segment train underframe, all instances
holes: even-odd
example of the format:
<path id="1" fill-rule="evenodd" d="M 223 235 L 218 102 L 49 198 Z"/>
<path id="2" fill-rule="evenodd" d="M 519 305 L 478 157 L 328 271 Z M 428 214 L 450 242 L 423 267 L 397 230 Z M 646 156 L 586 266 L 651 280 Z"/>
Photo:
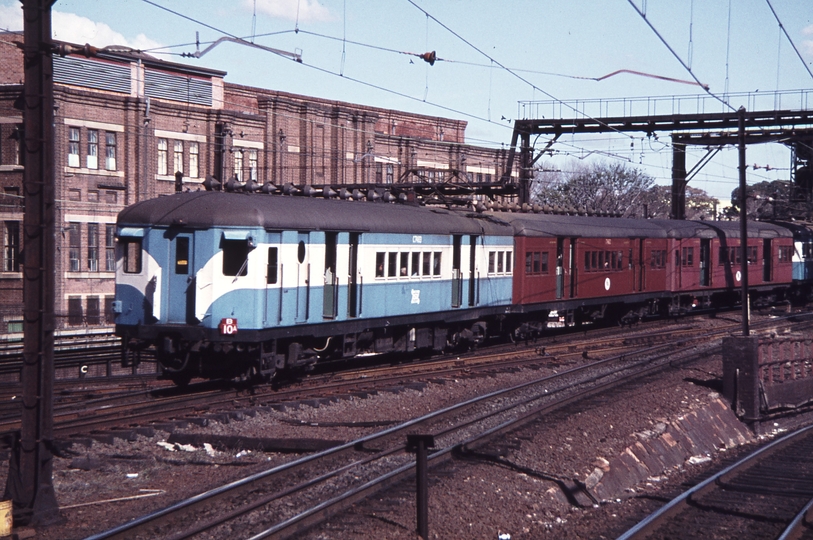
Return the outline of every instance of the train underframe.
<path id="1" fill-rule="evenodd" d="M 317 325 L 295 328 L 301 335 L 264 336 L 259 333 L 250 333 L 241 339 L 201 334 L 201 329 L 193 327 L 153 327 L 145 334 L 146 327 L 116 329 L 122 337 L 122 365 L 129 367 L 140 363 L 143 350 L 151 350 L 159 364 L 162 377 L 184 386 L 194 377 L 210 379 L 240 379 L 255 382 L 270 381 L 275 375 L 307 371 L 321 361 L 345 359 L 372 354 L 452 351 L 475 347 L 489 338 L 505 338 L 517 341 L 536 339 L 552 328 L 604 324 L 630 325 L 645 319 L 681 316 L 694 312 L 736 307 L 741 300 L 739 291 L 728 290 L 645 298 L 635 302 L 598 302 L 581 304 L 573 301 L 553 305 L 513 306 L 502 311 L 451 322 L 444 320 L 407 321 L 370 328 L 354 329 L 315 336 L 304 333 L 318 330 Z M 795 302 L 802 296 L 807 299 L 810 294 L 797 294 L 793 288 L 751 289 L 750 300 L 752 308 Z"/>

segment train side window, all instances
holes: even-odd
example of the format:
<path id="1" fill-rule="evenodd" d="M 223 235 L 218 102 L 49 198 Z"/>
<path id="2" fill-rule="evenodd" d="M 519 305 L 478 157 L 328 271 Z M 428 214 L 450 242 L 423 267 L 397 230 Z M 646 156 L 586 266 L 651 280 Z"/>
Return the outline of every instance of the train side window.
<path id="1" fill-rule="evenodd" d="M 176 241 L 175 273 L 178 275 L 184 275 L 188 274 L 189 268 L 189 238 L 185 237 L 178 237 Z"/>
<path id="2" fill-rule="evenodd" d="M 431 276 L 431 252 L 423 252 L 422 269 L 422 276 Z"/>
<path id="3" fill-rule="evenodd" d="M 441 276 L 441 252 L 434 252 L 433 267 L 433 276 Z"/>
<path id="4" fill-rule="evenodd" d="M 720 246 L 719 249 L 718 264 L 721 266 L 725 265 L 728 260 L 728 251 L 726 247 Z"/>
<path id="5" fill-rule="evenodd" d="M 420 252 L 413 252 L 411 255 L 411 276 L 418 276 L 420 271 Z"/>
<path id="6" fill-rule="evenodd" d="M 512 252 L 510 251 L 506 251 L 505 256 L 505 268 L 507 273 L 512 273 L 513 269 L 512 262 Z"/>
<path id="7" fill-rule="evenodd" d="M 406 252 L 401 252 L 400 263 L 399 276 L 403 277 L 407 277 L 409 274 L 409 254 Z"/>
<path id="8" fill-rule="evenodd" d="M 267 276 L 267 284 L 276 284 L 278 277 L 278 247 L 270 247 L 268 251 Z"/>
<path id="9" fill-rule="evenodd" d="M 590 260 L 591 256 L 589 251 L 585 251 L 585 259 L 584 270 L 589 272 L 590 268 Z"/>
<path id="10" fill-rule="evenodd" d="M 142 267 L 142 242 L 141 238 L 133 238 L 127 237 L 121 239 L 123 246 L 123 255 L 124 259 L 123 264 L 123 271 L 126 273 L 131 273 L 136 274 L 141 273 Z"/>
<path id="11" fill-rule="evenodd" d="M 488 254 L 488 274 L 492 274 L 495 273 L 495 264 L 496 252 L 492 251 L 491 250 Z"/>
<path id="12" fill-rule="evenodd" d="M 683 247 L 682 250 L 682 258 L 681 260 L 682 266 L 691 267 L 693 266 L 693 247 Z"/>
<path id="13" fill-rule="evenodd" d="M 499 273 L 503 273 L 504 271 L 504 252 L 500 251 L 498 252 L 497 253 L 497 272 Z"/>
<path id="14" fill-rule="evenodd" d="M 376 252 L 376 266 L 375 277 L 380 278 L 385 277 L 385 270 L 384 272 L 385 264 L 385 252 Z"/>
<path id="15" fill-rule="evenodd" d="M 397 277 L 397 262 L 398 252 L 389 252 L 388 255 L 388 262 L 387 277 Z"/>
<path id="16" fill-rule="evenodd" d="M 777 256 L 778 262 L 783 263 L 787 263 L 791 262 L 791 246 L 779 246 Z"/>
<path id="17" fill-rule="evenodd" d="M 222 242 L 223 250 L 223 257 L 222 272 L 224 276 L 247 276 L 247 261 L 249 250 L 249 244 L 244 240 L 228 240 L 224 239 Z"/>

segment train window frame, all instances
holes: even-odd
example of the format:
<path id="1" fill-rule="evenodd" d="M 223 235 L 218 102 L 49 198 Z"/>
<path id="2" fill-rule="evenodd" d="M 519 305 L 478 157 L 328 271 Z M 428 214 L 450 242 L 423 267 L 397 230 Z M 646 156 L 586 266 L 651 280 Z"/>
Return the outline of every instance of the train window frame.
<path id="1" fill-rule="evenodd" d="M 397 278 L 398 274 L 398 252 L 388 252 L 386 267 L 386 278 Z"/>
<path id="2" fill-rule="evenodd" d="M 277 284 L 278 279 L 279 259 L 277 247 L 268 247 L 267 271 L 266 282 L 269 285 Z"/>
<path id="3" fill-rule="evenodd" d="M 380 252 L 376 252 L 375 273 L 375 278 L 380 279 L 385 279 L 385 274 L 386 252 L 378 251 Z"/>
<path id="4" fill-rule="evenodd" d="M 224 238 L 221 242 L 222 262 L 221 269 L 223 276 L 230 277 L 244 277 L 248 275 L 248 260 L 251 249 L 249 243 L 245 240 L 233 240 Z"/>
<path id="5" fill-rule="evenodd" d="M 694 255 L 694 247 L 683 247 L 680 260 L 680 265 L 684 267 L 693 267 Z"/>
<path id="6" fill-rule="evenodd" d="M 433 269 L 432 267 L 433 272 L 432 277 L 435 278 L 441 278 L 442 260 L 442 252 L 436 250 L 433 254 Z"/>
<path id="7" fill-rule="evenodd" d="M 189 271 L 189 237 L 181 236 L 175 239 L 175 256 L 174 269 L 176 275 L 188 275 Z"/>
<path id="8" fill-rule="evenodd" d="M 549 274 L 549 265 L 550 257 L 548 251 L 527 251 L 526 254 L 525 267 L 526 275 L 544 275 Z M 585 252 L 585 258 L 586 270 L 589 271 L 590 252 Z"/>
<path id="9" fill-rule="evenodd" d="M 792 256 L 793 248 L 790 246 L 778 246 L 777 251 L 777 262 L 783 264 L 792 263 Z"/>
<path id="10" fill-rule="evenodd" d="M 416 251 L 411 253 L 411 260 L 410 277 L 419 277 L 420 273 L 421 263 L 421 252 Z"/>
<path id="11" fill-rule="evenodd" d="M 141 274 L 143 269 L 142 258 L 142 239 L 137 237 L 124 237 L 119 240 L 122 245 L 122 272 L 128 274 Z"/>
<path id="12" fill-rule="evenodd" d="M 422 256 L 421 277 L 431 277 L 431 252 L 427 251 L 422 251 Z"/>
<path id="13" fill-rule="evenodd" d="M 399 258 L 399 269 L 398 278 L 410 278 L 410 253 L 401 251 Z"/>

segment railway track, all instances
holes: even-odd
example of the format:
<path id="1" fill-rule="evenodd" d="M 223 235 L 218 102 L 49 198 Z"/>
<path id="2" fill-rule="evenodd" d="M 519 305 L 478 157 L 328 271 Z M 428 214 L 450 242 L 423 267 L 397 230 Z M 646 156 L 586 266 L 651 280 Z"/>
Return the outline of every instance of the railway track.
<path id="1" fill-rule="evenodd" d="M 618 540 L 638 540 L 646 538 L 708 538 L 711 531 L 715 539 L 776 538 L 787 540 L 794 538 L 809 538 L 813 532 L 810 513 L 813 500 L 813 425 L 792 433 L 765 446 L 708 478 L 671 501 L 621 536 Z"/>
<path id="2" fill-rule="evenodd" d="M 356 392 L 374 392 L 416 381 L 488 374 L 496 371 L 531 367 L 553 369 L 587 363 L 591 359 L 623 354 L 641 347 L 665 342 L 690 344 L 692 332 L 697 333 L 697 327 L 690 323 L 689 328 L 679 327 L 619 336 L 616 331 L 597 336 L 593 333 L 565 342 L 558 342 L 557 338 L 529 343 L 528 347 L 500 346 L 485 354 L 480 351 L 457 356 L 449 356 L 418 362 L 372 367 L 366 366 L 312 375 L 300 382 L 280 387 L 266 385 L 254 387 L 235 385 L 225 382 L 203 382 L 181 389 L 151 380 L 133 379 L 132 386 L 111 385 L 110 381 L 100 380 L 107 384 L 71 389 L 69 385 L 55 395 L 54 426 L 55 437 L 59 439 L 128 427 L 134 425 L 147 426 L 152 423 L 225 411 L 238 411 L 260 405 L 266 406 L 300 401 L 304 399 L 327 399 Z M 19 400 L 6 398 L 0 402 L 0 438 L 19 429 Z M 717 330 L 717 334 L 725 334 L 736 325 L 725 324 Z"/>
<path id="3" fill-rule="evenodd" d="M 439 463 L 457 453 L 464 453 L 501 434 L 514 430 L 546 413 L 662 369 L 666 366 L 688 361 L 701 352 L 711 354 L 720 350 L 708 334 L 692 338 L 683 338 L 590 362 L 464 402 L 319 453 L 290 462 L 194 497 L 91 538 L 95 539 L 145 537 L 189 538 L 204 533 L 218 537 L 228 537 L 234 534 L 254 538 L 285 538 L 298 533 L 370 495 L 405 479 L 413 474 L 414 460 L 407 451 L 405 441 L 407 434 L 430 433 L 439 447 L 429 458 L 431 464 Z M 696 352 L 679 354 L 679 346 L 693 344 L 695 339 L 701 342 L 695 345 Z M 727 329 L 716 331 L 716 335 L 727 333 Z"/>

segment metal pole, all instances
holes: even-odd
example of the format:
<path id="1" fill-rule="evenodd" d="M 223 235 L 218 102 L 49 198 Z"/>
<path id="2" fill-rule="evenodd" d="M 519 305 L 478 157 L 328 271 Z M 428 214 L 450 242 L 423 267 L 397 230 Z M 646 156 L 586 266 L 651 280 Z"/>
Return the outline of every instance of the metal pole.
<path id="1" fill-rule="evenodd" d="M 428 539 L 428 485 L 427 462 L 427 448 L 424 440 L 417 441 L 416 458 L 417 503 L 417 532 L 419 536 L 425 540 Z"/>
<path id="2" fill-rule="evenodd" d="M 739 179 L 740 226 L 741 248 L 741 275 L 742 295 L 741 299 L 742 307 L 742 332 L 743 336 L 749 336 L 750 332 L 749 327 L 749 319 L 748 262 L 747 258 L 748 250 L 746 195 L 746 160 L 745 125 L 745 117 L 746 109 L 741 106 L 738 111 Z"/>
<path id="3" fill-rule="evenodd" d="M 407 435 L 407 451 L 412 452 L 416 454 L 416 483 L 417 535 L 426 540 L 428 539 L 428 468 L 427 464 L 428 448 L 434 447 L 434 437 L 431 435 Z"/>
<path id="4" fill-rule="evenodd" d="M 22 400 L 21 430 L 18 443 L 11 454 L 6 494 L 13 499 L 14 522 L 42 525 L 57 523 L 60 519 L 52 478 L 53 409 L 55 302 L 55 201 L 53 121 L 53 76 L 51 32 L 51 7 L 56 0 L 22 0 L 24 14 L 24 60 L 25 64 L 24 99 L 24 198 L 25 204 L 24 227 L 24 360 L 21 372 Z"/>

